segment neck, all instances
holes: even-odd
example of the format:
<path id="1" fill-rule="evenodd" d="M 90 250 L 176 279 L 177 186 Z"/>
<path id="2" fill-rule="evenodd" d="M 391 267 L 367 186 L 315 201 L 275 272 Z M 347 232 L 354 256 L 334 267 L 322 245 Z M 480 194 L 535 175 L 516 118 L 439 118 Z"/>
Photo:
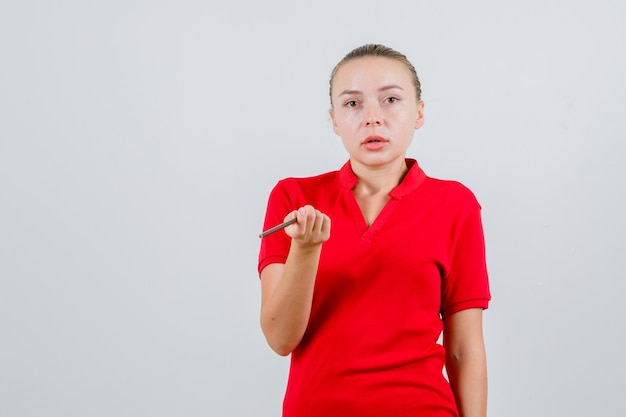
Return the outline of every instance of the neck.
<path id="1" fill-rule="evenodd" d="M 351 167 L 353 171 L 360 181 L 355 188 L 355 192 L 362 194 L 375 194 L 382 193 L 387 194 L 401 182 L 408 170 L 404 156 L 396 160 L 391 163 L 378 167 L 365 166 L 351 159 Z"/>

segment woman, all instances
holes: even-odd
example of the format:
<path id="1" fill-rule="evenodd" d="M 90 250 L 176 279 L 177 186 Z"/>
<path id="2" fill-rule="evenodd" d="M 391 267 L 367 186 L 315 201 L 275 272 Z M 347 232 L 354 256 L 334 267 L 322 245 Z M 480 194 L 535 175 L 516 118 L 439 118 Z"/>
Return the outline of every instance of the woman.
<path id="1" fill-rule="evenodd" d="M 292 354 L 289 378 L 283 406 L 284 417 L 486 416 L 487 388 L 486 362 L 482 331 L 482 313 L 490 299 L 479 205 L 472 193 L 460 183 L 429 178 L 406 153 L 415 131 L 424 124 L 424 112 L 420 84 L 414 68 L 403 54 L 381 45 L 365 45 L 350 52 L 333 70 L 330 81 L 331 117 L 335 133 L 341 137 L 350 159 L 340 170 L 308 178 L 290 178 L 280 181 L 271 192 L 265 220 L 265 228 L 296 217 L 297 222 L 262 239 L 259 261 L 262 291 L 261 326 L 270 347 L 281 355 Z M 437 342 L 443 330 L 443 347 Z M 449 382 L 442 373 L 444 362 Z"/>

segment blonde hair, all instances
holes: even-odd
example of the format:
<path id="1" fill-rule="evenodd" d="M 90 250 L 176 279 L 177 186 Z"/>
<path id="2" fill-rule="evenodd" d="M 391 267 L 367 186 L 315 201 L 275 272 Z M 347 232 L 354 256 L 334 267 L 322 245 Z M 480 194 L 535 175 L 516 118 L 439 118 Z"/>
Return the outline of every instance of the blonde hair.
<path id="1" fill-rule="evenodd" d="M 391 48 L 378 44 L 367 44 L 356 48 L 349 52 L 332 70 L 329 82 L 329 94 L 332 108 L 332 85 L 335 77 L 339 69 L 345 64 L 357 58 L 370 57 L 381 57 L 394 59 L 404 64 L 410 72 L 413 79 L 413 83 L 415 87 L 418 102 L 421 101 L 421 85 L 416 71 L 414 67 L 405 55 Z"/>

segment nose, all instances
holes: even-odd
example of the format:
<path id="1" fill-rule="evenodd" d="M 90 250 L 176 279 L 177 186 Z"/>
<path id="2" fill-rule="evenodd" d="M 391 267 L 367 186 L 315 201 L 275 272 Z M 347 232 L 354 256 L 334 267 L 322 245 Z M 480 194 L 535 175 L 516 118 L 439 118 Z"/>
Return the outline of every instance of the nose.
<path id="1" fill-rule="evenodd" d="M 370 104 L 366 107 L 365 118 L 365 126 L 368 127 L 380 126 L 382 121 L 380 110 L 381 109 L 374 104 Z"/>

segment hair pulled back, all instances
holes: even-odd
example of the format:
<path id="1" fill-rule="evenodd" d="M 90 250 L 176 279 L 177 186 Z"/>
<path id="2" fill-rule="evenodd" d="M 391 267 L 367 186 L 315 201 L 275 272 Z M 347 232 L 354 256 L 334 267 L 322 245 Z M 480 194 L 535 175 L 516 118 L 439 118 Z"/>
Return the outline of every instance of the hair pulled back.
<path id="1" fill-rule="evenodd" d="M 329 84 L 329 94 L 332 107 L 332 87 L 336 74 L 343 65 L 355 59 L 367 57 L 381 57 L 394 59 L 405 65 L 411 74 L 416 91 L 417 100 L 421 102 L 421 85 L 416 71 L 414 67 L 405 55 L 389 47 L 379 44 L 367 44 L 356 48 L 349 52 L 334 68 L 331 73 Z"/>

